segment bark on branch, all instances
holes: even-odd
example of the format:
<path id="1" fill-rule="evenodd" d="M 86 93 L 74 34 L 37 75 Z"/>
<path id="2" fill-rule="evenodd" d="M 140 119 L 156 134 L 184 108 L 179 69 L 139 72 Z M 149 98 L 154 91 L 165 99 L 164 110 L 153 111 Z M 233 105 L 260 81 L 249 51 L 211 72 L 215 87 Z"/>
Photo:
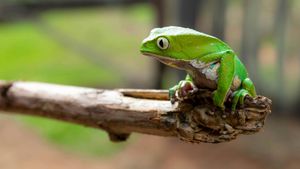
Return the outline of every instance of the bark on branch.
<path id="1" fill-rule="evenodd" d="M 257 132 L 263 127 L 265 119 L 270 112 L 271 102 L 268 98 L 261 96 L 254 98 L 246 97 L 244 106 L 239 108 L 233 113 L 230 109 L 223 111 L 214 106 L 211 99 L 211 92 L 207 90 L 202 90 L 192 95 L 187 99 L 178 103 L 177 105 L 172 105 L 168 100 L 168 93 L 164 90 L 148 90 L 126 89 L 106 90 L 87 88 L 28 82 L 16 82 L 10 83 L 4 82 L 0 82 L 0 110 L 7 112 L 41 116 L 106 130 L 109 134 L 111 141 L 121 141 L 126 140 L 130 133 L 135 132 L 163 136 L 174 136 L 188 142 L 204 142 L 215 143 L 233 140 L 240 134 L 249 134 Z"/>

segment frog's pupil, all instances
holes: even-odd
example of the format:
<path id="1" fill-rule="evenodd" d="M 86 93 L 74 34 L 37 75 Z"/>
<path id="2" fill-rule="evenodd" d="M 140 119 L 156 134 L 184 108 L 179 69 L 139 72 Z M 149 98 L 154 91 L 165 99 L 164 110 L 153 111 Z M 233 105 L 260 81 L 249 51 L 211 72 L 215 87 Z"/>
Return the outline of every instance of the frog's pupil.
<path id="1" fill-rule="evenodd" d="M 164 45 L 162 38 L 159 42 L 159 44 L 163 49 Z"/>

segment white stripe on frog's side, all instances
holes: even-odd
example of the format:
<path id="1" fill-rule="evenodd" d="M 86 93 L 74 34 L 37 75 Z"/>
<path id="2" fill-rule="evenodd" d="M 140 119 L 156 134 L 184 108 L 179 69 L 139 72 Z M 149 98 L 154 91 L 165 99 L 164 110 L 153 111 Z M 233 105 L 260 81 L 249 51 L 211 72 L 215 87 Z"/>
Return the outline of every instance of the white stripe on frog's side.
<path id="1" fill-rule="evenodd" d="M 216 81 L 218 77 L 217 71 L 220 66 L 220 63 L 219 62 L 215 62 L 205 63 L 195 59 L 195 60 L 190 61 L 190 63 L 193 67 L 198 69 L 202 74 L 204 74 L 207 79 L 211 80 Z"/>

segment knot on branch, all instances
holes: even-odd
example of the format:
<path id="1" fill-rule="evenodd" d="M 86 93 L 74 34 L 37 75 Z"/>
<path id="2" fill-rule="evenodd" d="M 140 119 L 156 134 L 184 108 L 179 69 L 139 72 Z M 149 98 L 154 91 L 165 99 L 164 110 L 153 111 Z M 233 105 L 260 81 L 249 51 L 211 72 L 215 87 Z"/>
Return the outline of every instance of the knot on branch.
<path id="1" fill-rule="evenodd" d="M 9 103 L 9 102 L 7 98 L 7 94 L 9 90 L 12 85 L 12 83 L 6 82 L 4 82 L 0 80 L 0 107 L 7 107 Z"/>
<path id="2" fill-rule="evenodd" d="M 224 111 L 214 105 L 210 95 L 212 95 L 211 91 L 205 90 L 199 90 L 199 91 L 191 95 L 186 99 L 178 103 L 178 112 L 174 112 L 171 116 L 175 119 L 174 127 L 176 128 L 178 137 L 182 140 L 187 142 L 198 143 L 200 142 L 217 143 L 233 140 L 240 134 L 251 134 L 259 131 L 264 125 L 265 119 L 271 112 L 271 100 L 262 96 L 258 96 L 254 98 L 247 96 L 245 98 L 245 103 L 243 106 L 237 107 L 236 111 L 231 111 L 231 109 L 226 108 Z M 225 102 L 226 107 L 231 107 L 230 99 L 226 104 Z M 169 118 L 170 114 L 168 114 Z"/>

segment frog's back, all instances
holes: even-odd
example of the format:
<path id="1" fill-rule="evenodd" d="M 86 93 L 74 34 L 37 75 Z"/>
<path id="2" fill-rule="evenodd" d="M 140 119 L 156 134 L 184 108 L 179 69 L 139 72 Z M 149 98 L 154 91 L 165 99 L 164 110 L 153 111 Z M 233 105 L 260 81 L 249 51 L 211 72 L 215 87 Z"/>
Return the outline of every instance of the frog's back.
<path id="1" fill-rule="evenodd" d="M 152 29 L 150 33 L 150 35 L 157 36 L 162 36 L 160 35 L 168 36 L 172 36 L 189 35 L 197 35 L 204 36 L 212 38 L 216 38 L 212 36 L 195 30 L 188 28 L 173 26 L 166 26 L 168 27 L 156 28 Z"/>

